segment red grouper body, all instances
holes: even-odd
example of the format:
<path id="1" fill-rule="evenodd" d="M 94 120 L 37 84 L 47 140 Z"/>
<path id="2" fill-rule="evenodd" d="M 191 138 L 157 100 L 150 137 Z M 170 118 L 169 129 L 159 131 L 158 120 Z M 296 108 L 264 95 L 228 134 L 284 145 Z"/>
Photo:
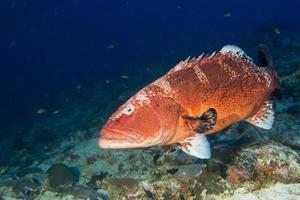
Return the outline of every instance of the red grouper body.
<path id="1" fill-rule="evenodd" d="M 269 97 L 277 86 L 277 75 L 273 68 L 271 58 L 266 47 L 261 45 L 261 57 L 267 66 L 256 66 L 243 50 L 233 45 L 226 45 L 218 52 L 208 56 L 201 56 L 183 61 L 178 64 L 166 74 L 139 91 L 124 104 L 118 108 L 101 130 L 101 136 L 98 141 L 100 147 L 111 149 L 134 148 L 178 144 L 181 149 L 188 154 L 203 159 L 209 159 L 211 155 L 210 146 L 205 135 L 220 131 L 234 123 L 245 120 L 260 128 L 271 129 L 274 121 L 273 101 Z"/>

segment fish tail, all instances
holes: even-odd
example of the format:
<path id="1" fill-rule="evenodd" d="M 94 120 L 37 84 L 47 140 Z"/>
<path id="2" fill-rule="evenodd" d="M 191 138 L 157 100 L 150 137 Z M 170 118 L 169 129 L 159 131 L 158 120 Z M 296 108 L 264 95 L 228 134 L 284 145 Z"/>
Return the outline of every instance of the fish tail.
<path id="1" fill-rule="evenodd" d="M 265 44 L 259 44 L 258 46 L 258 50 L 257 54 L 258 58 L 258 62 L 259 66 L 263 67 L 267 67 L 273 69 L 274 69 L 274 67 L 272 57 L 268 48 Z"/>
<path id="2" fill-rule="evenodd" d="M 280 89 L 279 82 L 279 78 L 273 63 L 272 57 L 270 52 L 268 48 L 265 44 L 259 44 L 258 47 L 257 57 L 258 61 L 258 65 L 261 67 L 265 67 L 270 69 L 272 74 L 272 81 L 274 88 L 274 90 L 278 90 Z"/>

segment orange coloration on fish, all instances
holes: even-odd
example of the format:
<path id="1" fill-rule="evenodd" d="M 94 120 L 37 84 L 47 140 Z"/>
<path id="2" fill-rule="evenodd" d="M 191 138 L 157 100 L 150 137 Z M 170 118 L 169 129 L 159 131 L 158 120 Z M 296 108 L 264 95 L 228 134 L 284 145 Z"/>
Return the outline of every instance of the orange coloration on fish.
<path id="1" fill-rule="evenodd" d="M 245 120 L 259 127 L 266 129 L 271 129 L 274 119 L 273 103 L 270 99 L 271 94 L 277 86 L 277 77 L 276 73 L 272 67 L 272 63 L 266 49 L 262 49 L 263 57 L 269 67 L 256 66 L 248 56 L 238 47 L 231 45 L 226 45 L 220 52 L 207 56 L 201 56 L 183 61 L 178 64 L 166 74 L 144 88 L 131 98 L 115 112 L 101 130 L 101 136 L 99 140 L 99 146 L 103 148 L 113 148 L 117 149 L 156 146 L 175 144 L 180 144 L 180 148 L 187 153 L 198 158 L 210 158 L 210 151 L 209 144 L 206 139 L 205 135 L 217 132 L 239 121 Z"/>

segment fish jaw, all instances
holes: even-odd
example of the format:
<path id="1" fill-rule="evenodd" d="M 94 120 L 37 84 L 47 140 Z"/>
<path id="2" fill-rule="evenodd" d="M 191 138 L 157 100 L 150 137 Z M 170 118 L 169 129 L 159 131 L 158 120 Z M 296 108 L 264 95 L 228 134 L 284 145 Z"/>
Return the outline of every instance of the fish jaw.
<path id="1" fill-rule="evenodd" d="M 101 135 L 98 141 L 98 144 L 101 148 L 106 149 L 123 149 L 132 148 L 145 147 L 145 144 L 141 141 L 143 141 L 142 136 L 138 134 L 131 131 L 124 131 L 126 130 L 121 131 L 116 129 L 112 129 L 104 127 L 101 131 L 100 133 Z"/>
<path id="2" fill-rule="evenodd" d="M 116 139 L 103 137 L 100 137 L 98 141 L 99 148 L 100 147 L 104 149 L 121 149 L 132 148 L 130 142 L 124 139 L 125 140 L 120 139 Z"/>

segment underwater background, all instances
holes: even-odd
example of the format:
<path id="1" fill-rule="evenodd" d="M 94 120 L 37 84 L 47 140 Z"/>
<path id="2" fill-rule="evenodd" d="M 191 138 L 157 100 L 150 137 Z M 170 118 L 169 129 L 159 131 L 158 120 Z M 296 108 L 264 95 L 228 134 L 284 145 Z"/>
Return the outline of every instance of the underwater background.
<path id="1" fill-rule="evenodd" d="M 279 1 L 252 1 L 215 0 L 211 1 L 189 0 L 142 1 L 132 0 L 87 0 L 50 0 L 36 1 L 12 0 L 0 2 L 0 112 L 0 199 L 164 199 L 300 199 L 300 7 L 299 0 Z M 275 127 L 269 131 L 257 129 L 247 123 L 238 123 L 210 138 L 213 148 L 212 160 L 206 161 L 198 160 L 182 153 L 176 146 L 122 151 L 101 149 L 96 145 L 100 129 L 114 110 L 140 89 L 164 74 L 182 60 L 190 56 L 199 56 L 202 52 L 209 53 L 220 50 L 225 44 L 236 44 L 255 60 L 258 43 L 267 44 L 271 52 L 280 81 L 280 94 L 275 95 L 276 107 Z"/>

